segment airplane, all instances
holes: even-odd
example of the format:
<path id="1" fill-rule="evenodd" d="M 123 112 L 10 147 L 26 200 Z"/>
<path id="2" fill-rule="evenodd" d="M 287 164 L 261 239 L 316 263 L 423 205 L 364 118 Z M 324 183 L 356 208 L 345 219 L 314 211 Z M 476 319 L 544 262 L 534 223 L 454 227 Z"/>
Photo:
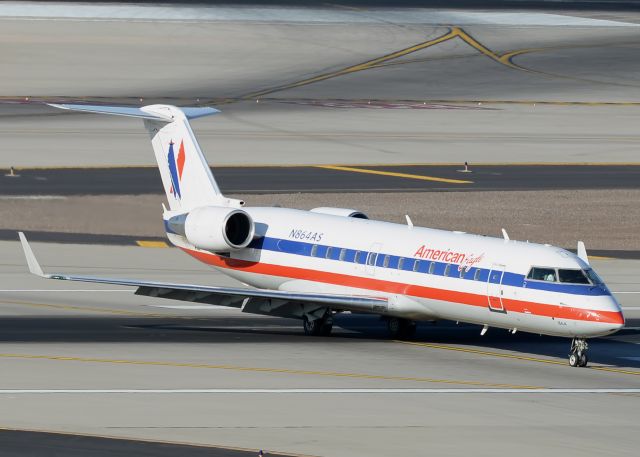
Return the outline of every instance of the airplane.
<path id="1" fill-rule="evenodd" d="M 624 326 L 625 320 L 618 301 L 590 265 L 584 243 L 578 242 L 577 255 L 555 246 L 510 240 L 505 230 L 502 238 L 416 227 L 407 215 L 407 224 L 371 220 L 361 211 L 345 208 L 321 207 L 307 211 L 277 207 L 248 207 L 243 201 L 223 196 L 188 121 L 220 112 L 208 107 L 181 108 L 163 104 L 136 107 L 51 104 L 58 109 L 141 118 L 150 136 L 169 207 L 163 206 L 163 218 L 168 241 L 196 259 L 243 283 L 246 287 L 224 287 L 62 274 L 44 274 L 23 232 L 19 235 L 31 273 L 48 279 L 135 286 L 137 295 L 240 308 L 241 312 L 301 319 L 305 335 L 329 336 L 336 313 L 346 312 L 375 314 L 385 319 L 392 338 L 411 338 L 419 321 L 447 320 L 482 325 L 482 335 L 491 327 L 571 338 L 569 365 L 587 366 L 588 338 L 613 334 Z"/>

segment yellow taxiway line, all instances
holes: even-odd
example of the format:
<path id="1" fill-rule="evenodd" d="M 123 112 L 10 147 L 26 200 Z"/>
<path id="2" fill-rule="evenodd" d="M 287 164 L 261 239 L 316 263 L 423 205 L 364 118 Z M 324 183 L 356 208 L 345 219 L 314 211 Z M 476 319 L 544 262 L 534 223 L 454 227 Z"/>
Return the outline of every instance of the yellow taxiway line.
<path id="1" fill-rule="evenodd" d="M 411 179 L 457 184 L 472 184 L 474 181 L 461 180 L 420 175 L 386 171 L 382 170 L 376 170 L 341 166 L 331 165 L 317 165 L 316 168 L 361 173 L 378 175 L 396 177 Z"/>
<path id="2" fill-rule="evenodd" d="M 135 360 L 64 356 L 29 354 L 0 353 L 0 358 L 5 359 L 38 360 L 109 364 L 118 365 L 152 366 L 220 370 L 246 372 L 285 374 L 308 376 L 342 378 L 407 382 L 426 383 L 450 384 L 508 389 L 542 389 L 542 386 L 517 385 L 498 383 L 490 383 L 475 381 L 407 376 L 379 375 L 374 374 L 343 372 L 307 370 L 265 367 L 253 367 L 222 364 L 211 364 L 180 362 Z"/>
<path id="3" fill-rule="evenodd" d="M 143 240 L 137 240 L 136 242 L 138 246 L 148 248 L 167 248 L 169 247 L 167 243 L 163 241 Z"/>
<path id="4" fill-rule="evenodd" d="M 68 311 L 80 311 L 116 315 L 139 317 L 157 317 L 161 318 L 166 317 L 185 319 L 184 317 L 160 314 L 147 313 L 141 312 L 122 310 L 118 310 L 106 308 L 101 308 L 60 304 L 50 304 L 16 300 L 8 300 L 0 299 L 0 303 L 4 304 L 24 306 L 38 308 L 44 308 Z"/>
<path id="5" fill-rule="evenodd" d="M 408 345 L 424 347 L 436 349 L 461 352 L 488 356 L 502 358 L 521 360 L 547 364 L 567 366 L 567 362 L 563 361 L 518 355 L 482 350 L 437 344 L 395 340 L 394 342 Z M 609 367 L 593 366 L 589 366 L 588 369 L 626 374 L 640 376 L 640 372 Z"/>

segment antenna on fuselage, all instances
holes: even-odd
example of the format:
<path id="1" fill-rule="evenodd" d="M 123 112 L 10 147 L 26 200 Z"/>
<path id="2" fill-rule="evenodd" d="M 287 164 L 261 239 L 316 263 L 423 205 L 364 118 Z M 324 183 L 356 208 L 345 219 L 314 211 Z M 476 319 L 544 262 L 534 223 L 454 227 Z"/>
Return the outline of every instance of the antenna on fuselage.
<path id="1" fill-rule="evenodd" d="M 500 229 L 502 230 L 503 237 L 505 241 L 510 241 L 510 240 L 509 236 L 507 232 L 504 228 Z"/>
<path id="2" fill-rule="evenodd" d="M 413 223 L 409 216 L 410 215 L 405 215 L 406 220 L 408 228 L 411 229 L 414 227 Z"/>

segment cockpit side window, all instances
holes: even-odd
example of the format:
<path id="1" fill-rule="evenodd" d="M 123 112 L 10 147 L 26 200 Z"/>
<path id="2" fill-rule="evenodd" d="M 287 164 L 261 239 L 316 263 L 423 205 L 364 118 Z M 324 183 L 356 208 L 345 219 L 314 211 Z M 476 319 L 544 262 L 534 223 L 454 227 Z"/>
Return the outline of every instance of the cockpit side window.
<path id="1" fill-rule="evenodd" d="M 562 283 L 583 284 L 590 284 L 589 279 L 585 275 L 583 271 L 579 269 L 559 269 L 558 272 L 559 281 Z"/>
<path id="2" fill-rule="evenodd" d="M 556 273 L 555 269 L 551 268 L 532 267 L 528 275 L 527 274 L 527 279 L 537 280 L 551 282 L 556 282 Z"/>
<path id="3" fill-rule="evenodd" d="M 597 285 L 604 284 L 604 281 L 599 277 L 595 271 L 591 269 L 586 269 L 588 270 L 584 270 L 584 272 L 589 279 L 590 279 L 592 283 Z"/>

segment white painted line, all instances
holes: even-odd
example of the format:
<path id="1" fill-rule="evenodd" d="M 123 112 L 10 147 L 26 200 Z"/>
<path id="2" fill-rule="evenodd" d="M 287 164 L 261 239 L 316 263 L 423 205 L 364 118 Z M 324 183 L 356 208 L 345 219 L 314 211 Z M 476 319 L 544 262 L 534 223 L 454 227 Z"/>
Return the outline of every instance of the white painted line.
<path id="1" fill-rule="evenodd" d="M 6 196 L 0 196 L 0 200 L 65 200 L 68 198 L 63 196 L 47 195 L 16 195 L 10 196 L 4 195 Z"/>
<path id="2" fill-rule="evenodd" d="M 629 310 L 635 311 L 640 310 L 640 307 L 622 307 L 622 310 L 625 311 L 631 311 Z"/>
<path id="3" fill-rule="evenodd" d="M 0 289 L 0 292 L 24 293 L 27 292 L 87 292 L 127 292 L 132 293 L 134 289 Z"/>
<path id="4" fill-rule="evenodd" d="M 0 389 L 0 395 L 29 394 L 479 394 L 511 394 L 515 393 L 538 394 L 600 394 L 623 393 L 640 393 L 640 388 L 598 388 L 590 389 L 568 388 L 552 388 L 528 389 L 516 388 L 512 389 L 504 388 L 462 388 L 458 389 L 448 388 L 416 388 L 412 389 L 386 388 L 318 388 L 306 389 L 302 388 L 282 389 L 230 389 L 225 389 Z"/>

